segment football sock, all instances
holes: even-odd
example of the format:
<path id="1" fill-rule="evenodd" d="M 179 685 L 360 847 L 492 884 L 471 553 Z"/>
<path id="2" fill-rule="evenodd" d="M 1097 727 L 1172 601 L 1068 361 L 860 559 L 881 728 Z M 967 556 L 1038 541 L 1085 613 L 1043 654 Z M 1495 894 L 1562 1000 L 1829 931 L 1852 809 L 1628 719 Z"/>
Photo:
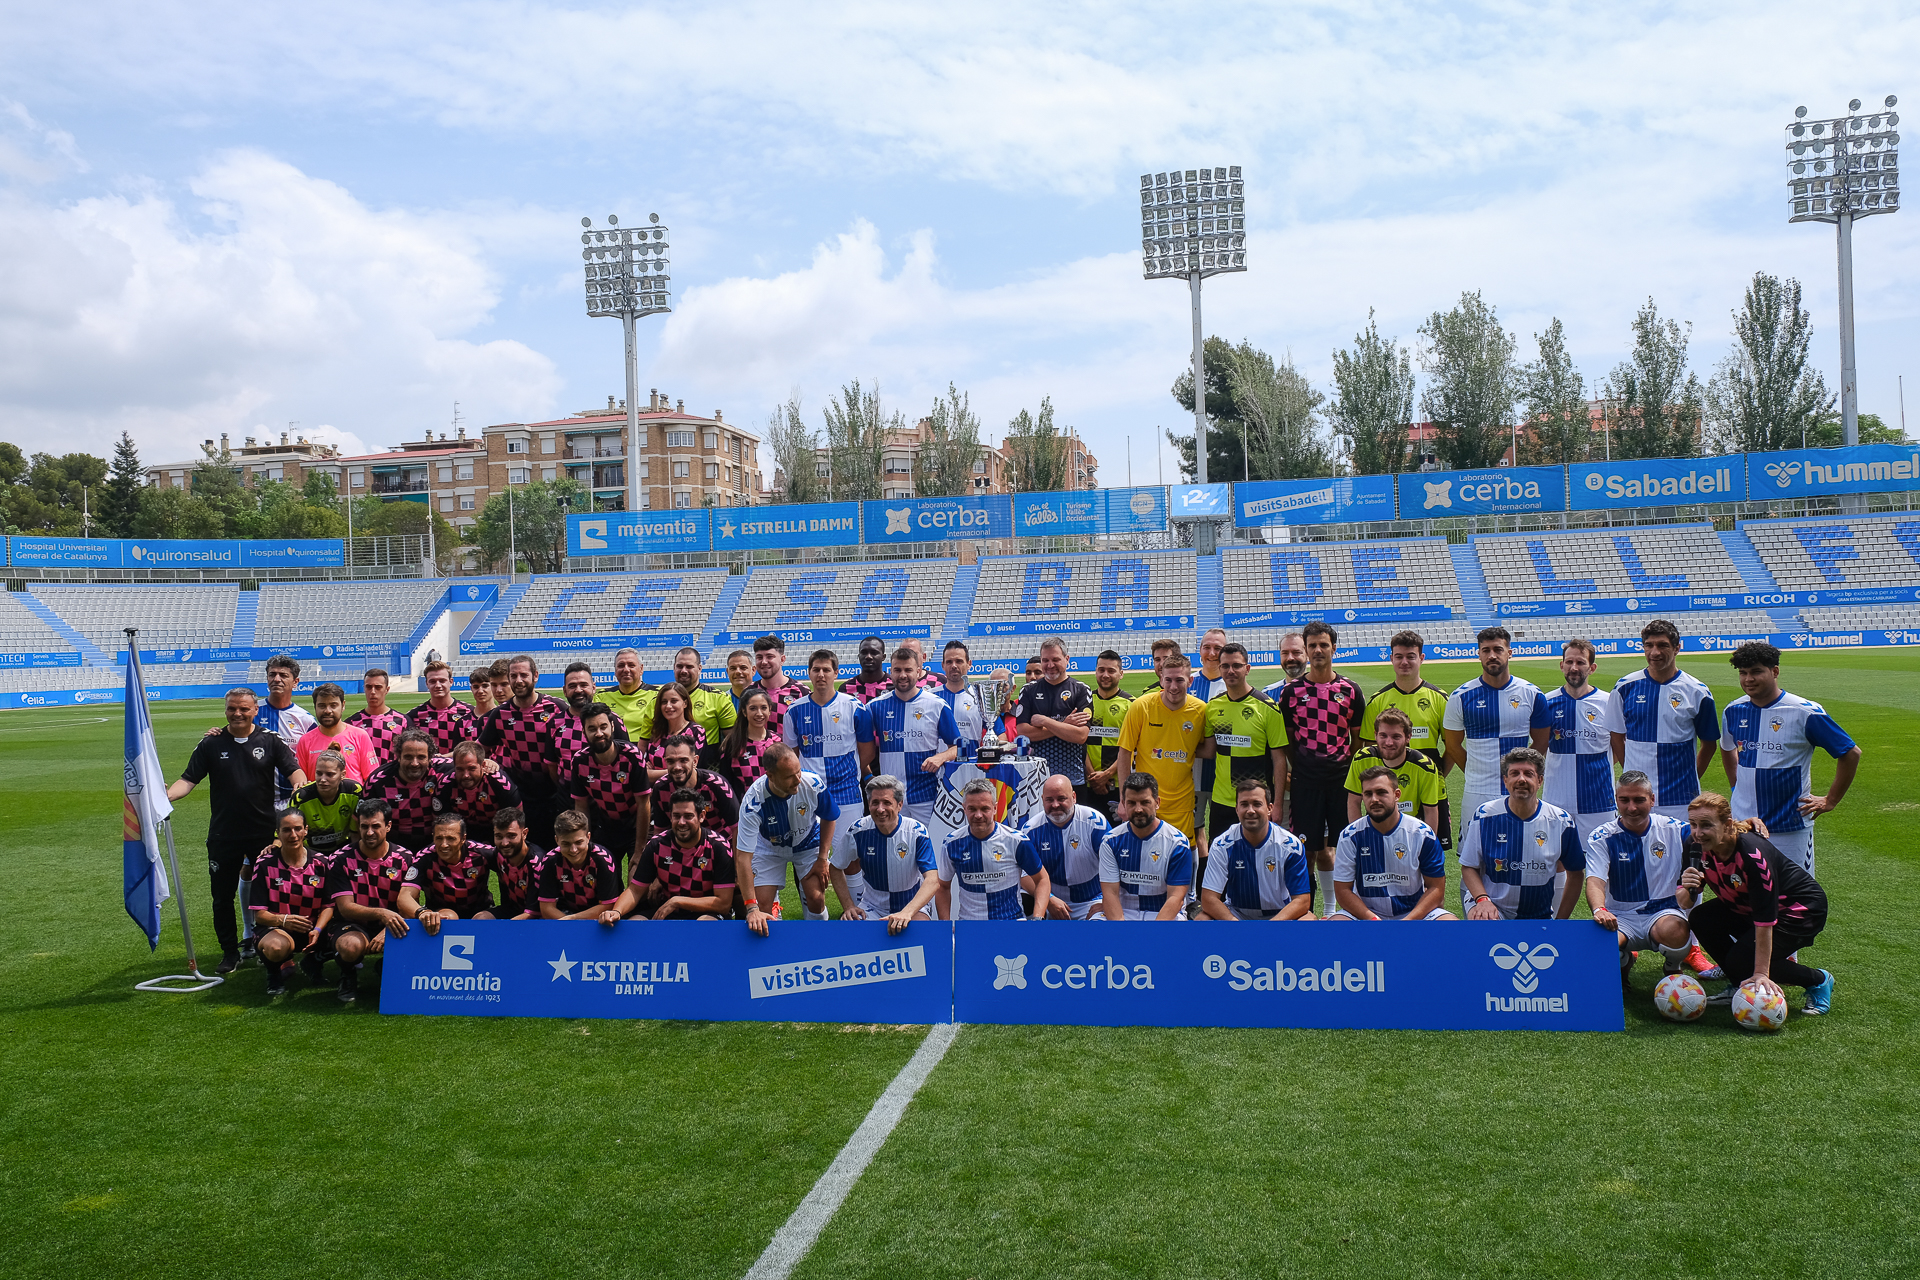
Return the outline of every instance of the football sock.
<path id="1" fill-rule="evenodd" d="M 284 983 L 286 966 L 285 962 L 277 963 L 262 961 L 266 973 L 268 987 L 278 987 Z"/>
<path id="2" fill-rule="evenodd" d="M 1683 944 L 1677 947 L 1670 947 L 1663 945 L 1659 945 L 1659 950 L 1667 962 L 1675 967 L 1682 966 L 1691 949 L 1690 944 Z"/>
<path id="3" fill-rule="evenodd" d="M 1329 869 L 1315 869 L 1313 874 L 1319 893 L 1321 905 L 1320 909 L 1323 914 L 1335 910 L 1337 905 L 1334 892 L 1333 871 Z"/>
<path id="4" fill-rule="evenodd" d="M 803 907 L 803 915 L 806 920 L 818 920 L 823 921 L 829 919 L 829 913 L 824 909 L 817 912 L 809 908 Z"/>

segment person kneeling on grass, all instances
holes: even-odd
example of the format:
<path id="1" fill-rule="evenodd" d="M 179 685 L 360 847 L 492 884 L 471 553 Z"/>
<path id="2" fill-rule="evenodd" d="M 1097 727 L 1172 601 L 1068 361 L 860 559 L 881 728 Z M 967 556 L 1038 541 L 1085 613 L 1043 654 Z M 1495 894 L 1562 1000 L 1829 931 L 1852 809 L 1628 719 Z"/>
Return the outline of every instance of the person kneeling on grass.
<path id="1" fill-rule="evenodd" d="M 1108 921 L 1181 921 L 1187 919 L 1184 906 L 1193 881 L 1194 857 L 1185 833 L 1159 817 L 1159 783 L 1154 774 L 1136 771 L 1124 778 L 1120 808 L 1127 825 L 1106 835 L 1100 849 L 1101 911 Z M 1168 688 L 1178 688 L 1187 668 L 1169 667 Z"/>
<path id="2" fill-rule="evenodd" d="M 835 837 L 828 875 L 842 906 L 842 920 L 886 919 L 890 934 L 900 934 L 916 916 L 924 918 L 939 889 L 938 864 L 931 837 L 918 821 L 904 815 L 906 787 L 901 779 L 881 773 L 864 785 L 864 814 L 850 823 Z"/>
<path id="3" fill-rule="evenodd" d="M 445 812 L 435 818 L 432 847 L 416 857 L 408 870 L 399 897 L 400 914 L 419 921 L 429 936 L 437 936 L 440 923 L 451 919 L 498 919 L 488 885 L 496 854 L 494 847 L 468 839 L 465 820 L 459 813 Z"/>
<path id="4" fill-rule="evenodd" d="M 385 800 L 363 800 L 357 811 L 358 839 L 330 859 L 325 893 L 332 905 L 333 917 L 323 934 L 323 948 L 335 958 L 341 971 L 340 1000 L 350 1004 L 357 999 L 359 970 L 366 957 L 381 955 L 387 936 L 404 937 L 408 931 L 408 921 L 398 912 L 398 898 L 411 857 L 409 851 L 388 842 L 390 809 Z"/>
<path id="5" fill-rule="evenodd" d="M 1325 920 L 1454 921 L 1458 917 L 1440 907 L 1445 889 L 1445 859 L 1435 832 L 1426 823 L 1400 811 L 1401 791 L 1395 771 L 1378 764 L 1362 772 L 1359 781 L 1366 817 L 1347 825 L 1336 844 L 1334 879 L 1336 909 L 1326 914 Z"/>
<path id="6" fill-rule="evenodd" d="M 1653 783 L 1643 771 L 1624 772 L 1615 785 L 1616 817 L 1595 827 L 1586 841 L 1586 894 L 1596 925 L 1617 932 L 1623 986 L 1628 980 L 1635 953 L 1658 946 L 1665 958 L 1665 974 L 1679 974 L 1691 947 L 1686 915 L 1677 902 L 1689 832 L 1688 824 L 1655 812 Z"/>
<path id="7" fill-rule="evenodd" d="M 492 912 L 496 919 L 530 919 L 539 917 L 538 889 L 540 869 L 547 853 L 530 843 L 523 808 L 513 806 L 496 810 L 493 821 L 494 851 L 494 869 L 500 880 L 501 897 Z"/>
<path id="8" fill-rule="evenodd" d="M 550 920 L 596 919 L 619 899 L 622 890 L 609 853 L 592 842 L 588 816 L 575 808 L 560 811 L 554 819 L 555 847 L 540 866 L 538 885 L 539 917 Z"/>
<path id="9" fill-rule="evenodd" d="M 781 744 L 768 748 L 763 758 L 766 773 L 752 783 L 741 799 L 736 845 L 737 875 L 743 885 L 751 880 L 756 901 L 746 916 L 750 931 L 766 937 L 780 889 L 784 886 L 790 865 L 800 883 L 805 917 L 810 920 L 828 919 L 823 886 L 825 863 L 832 846 L 839 809 L 824 778 L 804 770 L 796 750 Z"/>
<path id="10" fill-rule="evenodd" d="M 1782 984 L 1805 988 L 1804 1014 L 1819 1015 L 1830 1012 L 1834 981 L 1831 972 L 1806 966 L 1797 960 L 1798 950 L 1811 944 L 1824 928 L 1828 909 L 1827 896 L 1815 878 L 1752 829 L 1753 819 L 1734 821 L 1729 799 L 1717 793 L 1701 792 L 1689 804 L 1691 839 L 1677 897 L 1681 906 L 1690 907 L 1689 922 L 1693 935 L 1724 971 L 1729 985 L 1708 997 L 1708 1004 L 1729 1005 L 1734 991 L 1751 976 L 1777 991 Z M 1711 887 L 1716 896 L 1695 906 L 1703 887 Z"/>
<path id="11" fill-rule="evenodd" d="M 630 880 L 614 904 L 598 914 L 601 923 L 612 926 L 627 916 L 657 920 L 718 920 L 730 916 L 737 885 L 735 855 L 724 838 L 704 825 L 705 799 L 697 792 L 683 788 L 672 793 L 665 806 L 669 830 L 650 839 L 642 856 L 633 863 Z"/>
<path id="12" fill-rule="evenodd" d="M 322 966 L 321 933 L 332 913 L 324 898 L 325 870 L 308 851 L 306 819 L 298 809 L 289 809 L 280 813 L 276 844 L 254 859 L 249 898 L 259 955 L 267 976 L 267 994 L 274 997 L 284 992 L 285 966 L 298 952 L 303 970 L 317 980 Z"/>
<path id="13" fill-rule="evenodd" d="M 1237 824 L 1226 827 L 1214 841 L 1203 875 L 1201 899 L 1203 918 L 1225 921 L 1311 919 L 1312 877 L 1304 846 L 1297 836 L 1271 822 L 1271 800 L 1267 782 L 1259 778 L 1242 778 L 1235 784 Z"/>

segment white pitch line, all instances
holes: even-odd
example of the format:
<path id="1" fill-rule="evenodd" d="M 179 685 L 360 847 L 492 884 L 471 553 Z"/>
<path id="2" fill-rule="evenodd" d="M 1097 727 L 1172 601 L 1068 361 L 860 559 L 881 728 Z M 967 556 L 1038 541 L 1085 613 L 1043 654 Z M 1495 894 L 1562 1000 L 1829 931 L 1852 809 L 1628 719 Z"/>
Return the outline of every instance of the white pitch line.
<path id="1" fill-rule="evenodd" d="M 868 1115 L 791 1216 L 775 1234 L 764 1252 L 746 1275 L 746 1280 L 786 1280 L 811 1248 L 902 1117 L 909 1103 L 956 1038 L 959 1023 L 935 1024 L 913 1056 L 875 1102 Z"/>

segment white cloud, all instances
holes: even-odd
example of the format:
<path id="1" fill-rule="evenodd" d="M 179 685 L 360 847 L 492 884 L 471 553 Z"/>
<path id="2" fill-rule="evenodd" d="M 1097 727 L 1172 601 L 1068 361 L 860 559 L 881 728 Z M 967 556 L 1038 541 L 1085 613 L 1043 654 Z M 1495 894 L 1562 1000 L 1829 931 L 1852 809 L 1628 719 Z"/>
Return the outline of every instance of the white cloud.
<path id="1" fill-rule="evenodd" d="M 156 188 L 52 206 L 13 192 L 0 201 L 0 407 L 7 436 L 26 446 L 53 436 L 101 453 L 122 428 L 132 431 L 149 460 L 193 456 L 200 440 L 222 434 L 276 434 L 290 420 L 336 423 L 341 439 L 376 445 L 446 425 L 456 398 L 469 422 L 545 413 L 555 404 L 559 384 L 550 360 L 516 340 L 473 341 L 462 336 L 488 320 L 497 301 L 497 281 L 459 218 L 369 209 L 342 188 L 253 150 L 216 157 L 189 182 L 190 200 L 177 202 Z"/>

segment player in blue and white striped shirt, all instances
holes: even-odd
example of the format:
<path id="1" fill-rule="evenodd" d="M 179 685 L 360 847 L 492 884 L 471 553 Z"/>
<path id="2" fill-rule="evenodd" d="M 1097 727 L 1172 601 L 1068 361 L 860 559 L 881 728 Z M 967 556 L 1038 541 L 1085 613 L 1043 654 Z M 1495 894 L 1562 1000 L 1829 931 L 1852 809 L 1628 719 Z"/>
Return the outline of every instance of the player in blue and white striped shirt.
<path id="1" fill-rule="evenodd" d="M 968 825 L 936 845 L 936 861 L 940 885 L 937 900 L 941 920 L 1016 920 L 1026 918 L 1021 901 L 1022 876 L 1032 877 L 1034 905 L 1033 919 L 1044 918 L 1050 887 L 1047 871 L 1025 835 L 995 821 L 999 800 L 993 783 L 977 778 L 962 789 L 962 803 Z"/>
<path id="2" fill-rule="evenodd" d="M 1126 827 L 1110 832 L 1103 842 L 1100 855 L 1103 915 L 1109 920 L 1184 920 L 1188 891 L 1193 882 L 1193 852 L 1184 833 L 1158 818 L 1159 784 L 1154 775 L 1136 771 L 1127 777 L 1122 789 L 1121 812 L 1129 819 Z"/>
<path id="3" fill-rule="evenodd" d="M 1690 825 L 1653 812 L 1653 783 L 1643 772 L 1625 771 L 1616 785 L 1616 818 L 1599 826 L 1586 840 L 1586 894 L 1596 925 L 1616 931 L 1624 983 L 1635 951 L 1658 947 L 1665 958 L 1665 973 L 1678 974 L 1691 949 L 1687 913 L 1676 901 L 1685 861 L 1684 849 L 1691 836 Z"/>
<path id="4" fill-rule="evenodd" d="M 1699 780 L 1721 739 L 1720 724 L 1712 694 L 1705 684 L 1677 667 L 1681 636 L 1672 622 L 1657 618 L 1643 628 L 1641 639 L 1647 667 L 1620 678 L 1613 690 L 1606 723 L 1625 769 L 1646 773 L 1656 786 L 1655 811 L 1684 822 L 1690 802 L 1699 792 Z"/>
<path id="5" fill-rule="evenodd" d="M 780 743 L 767 749 L 762 759 L 766 773 L 752 783 L 741 800 L 736 838 L 737 872 L 743 884 L 753 884 L 756 900 L 746 919 L 752 932 L 766 935 L 777 890 L 785 883 L 788 866 L 793 866 L 801 888 L 806 919 L 826 920 L 823 865 L 832 846 L 838 808 L 825 781 L 818 775 L 804 771 L 795 749 Z"/>
<path id="6" fill-rule="evenodd" d="M 1305 849 L 1298 837 L 1271 821 L 1271 798 L 1266 780 L 1247 776 L 1236 783 L 1236 810 L 1239 821 L 1214 838 L 1205 867 L 1201 903 L 1203 914 L 1212 919 L 1225 921 L 1310 919 L 1312 877 Z"/>
<path id="7" fill-rule="evenodd" d="M 1051 892 L 1046 913 L 1049 918 L 1085 920 L 1101 900 L 1099 852 L 1110 827 L 1106 817 L 1094 809 L 1076 804 L 1074 783 L 1066 774 L 1052 774 L 1043 785 L 1041 811 L 1032 816 L 1023 830 L 1049 874 Z"/>
<path id="8" fill-rule="evenodd" d="M 852 823 L 843 823 L 834 841 L 829 874 L 843 909 L 841 919 L 858 920 L 874 916 L 887 918 L 890 933 L 899 933 L 935 899 L 939 883 L 934 845 L 924 826 L 904 815 L 905 788 L 900 779 L 880 774 L 865 784 L 866 814 Z"/>
<path id="9" fill-rule="evenodd" d="M 1468 818 L 1459 847 L 1463 897 L 1469 920 L 1567 919 L 1582 892 L 1587 864 L 1571 814 L 1539 799 L 1544 763 L 1540 753 L 1524 746 L 1507 752 L 1500 763 L 1507 796 L 1484 804 Z"/>
<path id="10" fill-rule="evenodd" d="M 863 772 L 871 767 L 875 753 L 871 712 L 850 695 L 835 689 L 840 663 L 833 650 L 817 649 L 809 659 L 810 696 L 788 705 L 780 719 L 781 741 L 799 751 L 803 767 L 824 777 L 841 812 L 839 821 L 844 830 L 865 813 L 860 781 Z"/>
<path id="11" fill-rule="evenodd" d="M 1560 664 L 1565 684 L 1544 694 L 1537 707 L 1535 724 L 1545 728 L 1546 777 L 1542 799 L 1573 815 L 1583 849 L 1590 834 L 1615 815 L 1613 771 L 1615 760 L 1605 717 L 1612 695 L 1589 682 L 1598 661 L 1592 642 L 1574 638 L 1564 644 Z"/>
<path id="12" fill-rule="evenodd" d="M 1766 642 L 1749 642 L 1738 647 L 1731 658 L 1744 693 L 1727 707 L 1721 744 L 1724 769 L 1732 783 L 1731 808 L 1735 820 L 1757 818 L 1765 824 L 1774 847 L 1811 874 L 1814 869 L 1814 819 L 1839 805 L 1853 782 L 1862 751 L 1820 704 L 1779 689 L 1779 650 Z M 1824 797 L 1812 794 L 1812 755 L 1816 746 L 1836 759 L 1834 778 Z"/>
<path id="13" fill-rule="evenodd" d="M 1483 673 L 1459 686 L 1450 696 L 1441 721 L 1446 757 L 1463 770 L 1463 814 L 1470 817 L 1481 806 L 1504 795 L 1500 761 L 1507 751 L 1533 743 L 1537 747 L 1545 741 L 1545 730 L 1537 721 L 1538 688 L 1510 672 L 1511 635 L 1504 627 L 1490 626 L 1478 632 L 1478 653 Z"/>
<path id="14" fill-rule="evenodd" d="M 902 779 L 907 787 L 908 814 L 932 832 L 939 830 L 932 813 L 939 793 L 937 774 L 941 766 L 957 759 L 960 736 L 953 711 L 936 693 L 921 686 L 921 665 L 916 649 L 904 645 L 895 650 L 891 664 L 892 689 L 868 702 L 877 751 L 879 771 Z"/>
<path id="15" fill-rule="evenodd" d="M 1324 916 L 1326 920 L 1455 921 L 1457 917 L 1440 906 L 1445 892 L 1446 863 L 1436 833 L 1421 820 L 1401 812 L 1399 780 L 1393 769 L 1378 764 L 1360 774 L 1361 800 L 1367 815 L 1343 828 L 1335 850 L 1335 907 Z"/>

